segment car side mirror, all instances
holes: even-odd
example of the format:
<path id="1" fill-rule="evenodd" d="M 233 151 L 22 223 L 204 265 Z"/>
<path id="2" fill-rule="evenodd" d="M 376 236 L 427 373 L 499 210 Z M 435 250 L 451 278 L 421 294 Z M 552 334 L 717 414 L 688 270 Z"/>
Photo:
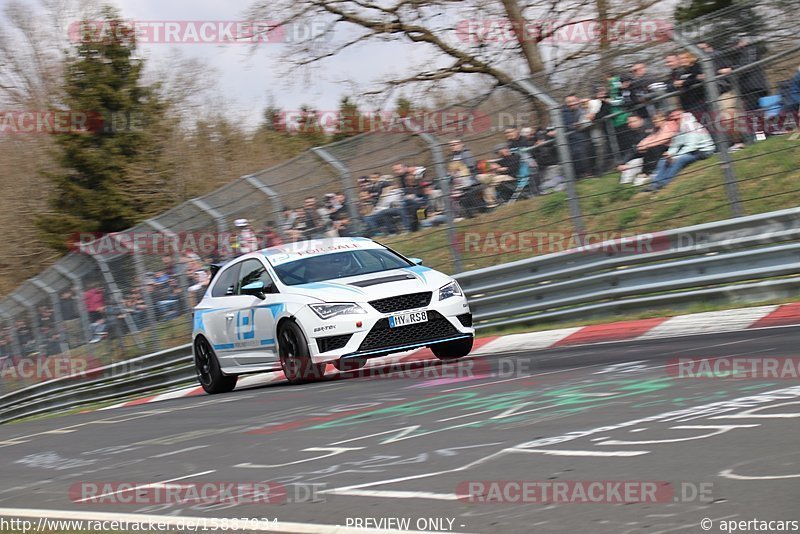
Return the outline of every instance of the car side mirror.
<path id="1" fill-rule="evenodd" d="M 415 265 L 422 265 L 423 261 L 421 258 L 407 258 Z"/>
<path id="2" fill-rule="evenodd" d="M 262 300 L 266 298 L 266 295 L 269 291 L 269 287 L 266 286 L 264 282 L 259 280 L 246 285 L 241 288 L 241 293 L 245 295 L 250 295 L 258 298 Z"/>

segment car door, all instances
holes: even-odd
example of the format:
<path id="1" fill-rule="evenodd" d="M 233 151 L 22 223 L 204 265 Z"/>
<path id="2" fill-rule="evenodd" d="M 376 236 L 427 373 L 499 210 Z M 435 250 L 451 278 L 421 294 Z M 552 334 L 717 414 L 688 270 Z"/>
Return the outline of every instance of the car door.
<path id="1" fill-rule="evenodd" d="M 231 354 L 234 347 L 232 335 L 234 331 L 231 324 L 237 305 L 237 288 L 241 264 L 237 263 L 226 267 L 215 277 L 211 291 L 211 308 L 196 311 L 195 316 L 201 315 L 201 319 L 204 332 L 212 345 L 222 368 L 228 367 L 233 363 Z"/>
<path id="2" fill-rule="evenodd" d="M 232 337 L 235 348 L 233 354 L 237 366 L 260 366 L 278 362 L 274 333 L 276 318 L 283 306 L 280 302 L 280 294 L 276 293 L 275 285 L 261 259 L 251 258 L 242 262 L 237 287 L 237 307 L 232 324 L 233 328 Z M 263 289 L 259 296 L 255 296 L 259 287 Z"/>

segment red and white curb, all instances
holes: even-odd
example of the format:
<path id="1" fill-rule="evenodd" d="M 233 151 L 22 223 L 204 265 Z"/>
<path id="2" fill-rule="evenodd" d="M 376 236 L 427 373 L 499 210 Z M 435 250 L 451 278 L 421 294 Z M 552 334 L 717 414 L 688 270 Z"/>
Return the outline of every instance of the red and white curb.
<path id="1" fill-rule="evenodd" d="M 738 331 L 756 328 L 796 325 L 800 325 L 800 302 L 791 304 L 764 306 L 693 314 L 670 317 L 645 319 L 579 327 L 565 328 L 545 331 L 477 338 L 470 358 L 510 352 L 537 350 L 565 346 L 619 341 L 644 340 L 692 335 Z M 160 394 L 114 404 L 100 409 L 106 410 L 204 394 L 202 387 L 188 387 Z M 413 352 L 373 359 L 368 362 L 366 368 L 431 360 L 435 358 L 429 349 L 420 349 Z M 236 390 L 246 389 L 284 380 L 283 372 L 244 376 L 239 379 Z M 332 376 L 339 373 L 332 365 L 328 365 L 326 373 Z"/>

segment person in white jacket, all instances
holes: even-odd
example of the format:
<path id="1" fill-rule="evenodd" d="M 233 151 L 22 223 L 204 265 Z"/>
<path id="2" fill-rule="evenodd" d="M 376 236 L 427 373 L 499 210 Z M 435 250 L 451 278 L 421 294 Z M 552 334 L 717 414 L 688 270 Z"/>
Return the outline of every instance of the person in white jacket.
<path id="1" fill-rule="evenodd" d="M 715 147 L 713 139 L 705 127 L 700 124 L 691 113 L 677 109 L 670 112 L 668 120 L 679 123 L 678 132 L 672 139 L 669 149 L 658 162 L 652 182 L 653 183 L 644 190 L 650 192 L 659 190 L 664 187 L 685 167 L 697 161 L 708 158 L 714 153 Z"/>

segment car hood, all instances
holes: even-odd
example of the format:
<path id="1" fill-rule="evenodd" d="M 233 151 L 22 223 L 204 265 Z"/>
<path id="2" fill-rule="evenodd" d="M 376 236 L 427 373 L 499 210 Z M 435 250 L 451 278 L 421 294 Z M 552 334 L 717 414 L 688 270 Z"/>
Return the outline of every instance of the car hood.
<path id="1" fill-rule="evenodd" d="M 364 275 L 291 286 L 285 286 L 284 292 L 301 295 L 327 302 L 364 302 L 389 297 L 426 291 L 434 292 L 451 281 L 449 276 L 427 267 L 419 266 L 397 269 Z"/>

